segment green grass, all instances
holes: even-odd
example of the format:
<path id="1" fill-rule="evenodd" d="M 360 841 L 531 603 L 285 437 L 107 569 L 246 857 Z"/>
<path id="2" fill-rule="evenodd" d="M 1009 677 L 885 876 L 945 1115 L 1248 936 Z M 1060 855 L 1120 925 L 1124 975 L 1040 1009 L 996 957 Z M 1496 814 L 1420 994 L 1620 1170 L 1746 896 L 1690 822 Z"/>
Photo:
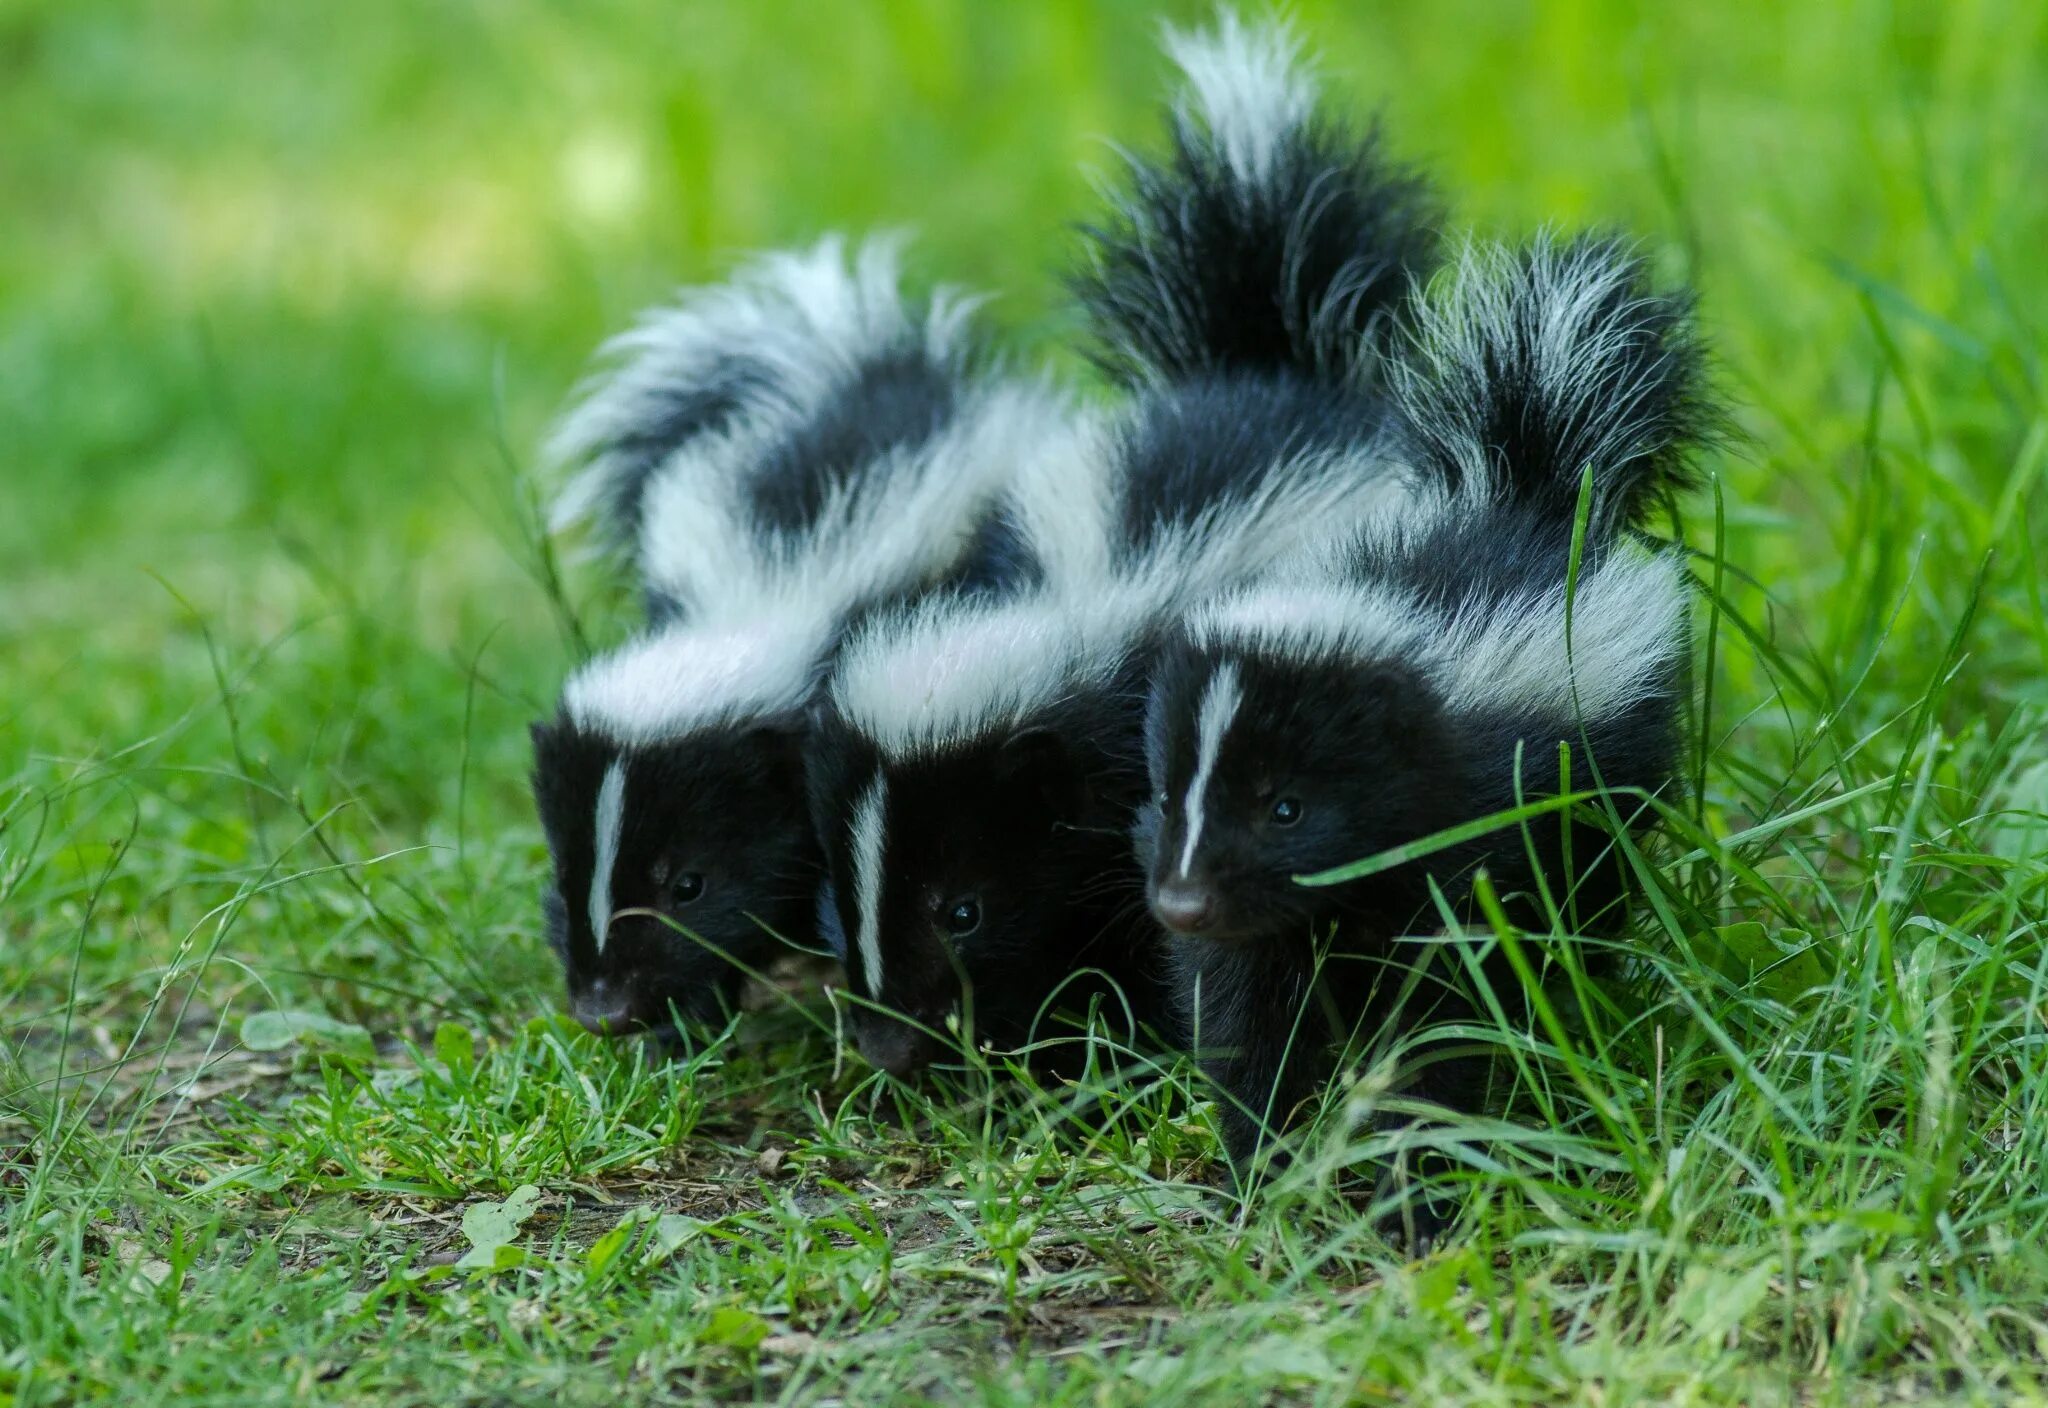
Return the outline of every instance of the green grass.
<path id="1" fill-rule="evenodd" d="M 1204 1094 L 1181 1067 L 1061 1088 L 979 1071 L 912 1095 L 835 1051 L 833 1013 L 812 984 L 677 1066 L 567 1030 L 536 921 L 543 852 L 523 789 L 526 738 L 575 649 L 531 548 L 527 452 L 597 339 L 676 281 L 716 277 L 739 251 L 840 227 L 915 224 L 920 275 L 1002 290 L 994 312 L 1023 356 L 1071 359 L 1056 276 L 1114 140 L 1153 141 L 1162 73 L 1146 5 L 291 4 L 26 0 L 0 20 L 0 1214 L 0 1403 L 179 1393 L 221 1402 L 671 1399 L 1515 1403 L 2009 1401 L 2048 1393 L 2048 970 L 2048 508 L 2043 326 L 2048 324 L 2048 10 L 2019 0 L 1782 6 L 1298 5 L 1334 84 L 1440 170 L 1462 220 L 1485 232 L 1616 222 L 1697 281 L 1747 441 L 1685 517 L 1702 582 L 1698 788 L 1636 862 L 1650 899 L 1622 979 L 1545 1022 L 1475 1032 L 1502 1047 L 1516 1102 L 1453 1148 L 1473 1210 L 1452 1246 L 1413 1264 L 1378 1240 L 1340 1170 L 1374 1152 L 1394 1058 L 1362 1063 L 1333 1091 L 1312 1154 L 1245 1208 L 1210 1188 L 1218 1157 Z M 593 641 L 627 629 L 619 585 L 573 566 L 568 595 Z"/>

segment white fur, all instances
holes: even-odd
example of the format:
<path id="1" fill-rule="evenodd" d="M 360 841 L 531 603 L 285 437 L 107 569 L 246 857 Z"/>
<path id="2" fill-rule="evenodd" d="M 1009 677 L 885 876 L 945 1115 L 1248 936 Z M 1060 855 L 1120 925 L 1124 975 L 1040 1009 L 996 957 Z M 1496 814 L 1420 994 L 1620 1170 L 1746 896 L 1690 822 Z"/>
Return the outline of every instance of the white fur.
<path id="1" fill-rule="evenodd" d="M 600 355 L 615 364 L 588 381 L 581 402 L 560 422 L 546 446 L 546 457 L 556 463 L 589 463 L 556 504 L 555 527 L 561 528 L 584 517 L 602 500 L 622 466 L 605 448 L 620 435 L 647 423 L 677 385 L 702 384 L 720 365 L 739 354 L 768 373 L 748 394 L 738 419 L 755 425 L 786 420 L 821 401 L 875 352 L 917 336 L 899 291 L 900 235 L 874 237 L 848 257 L 844 237 L 834 234 L 805 249 L 756 256 L 724 284 L 683 291 L 674 304 L 645 313 L 637 326 L 606 344 Z M 974 301 L 944 291 L 933 300 L 921 334 L 927 351 L 949 362 Z"/>
<path id="2" fill-rule="evenodd" d="M 1639 334 L 1624 304 L 1608 305 L 1632 278 L 1632 264 L 1610 247 L 1595 243 L 1572 245 L 1541 236 L 1520 256 L 1507 246 L 1467 243 L 1453 272 L 1418 301 L 1412 356 L 1389 367 L 1395 391 L 1407 415 L 1450 449 L 1468 493 L 1499 492 L 1500 468 L 1479 416 L 1491 398 L 1487 384 L 1497 361 L 1509 361 L 1534 368 L 1537 394 L 1569 430 L 1564 459 L 1603 473 L 1654 447 L 1645 441 L 1650 428 L 1633 412 L 1660 369 L 1648 366 L 1633 386 L 1615 387 L 1608 373 L 1631 349 L 1631 339 Z"/>
<path id="3" fill-rule="evenodd" d="M 1232 593 L 1190 614 L 1184 623 L 1190 639 L 1199 648 L 1264 654 L 1297 664 L 1334 663 L 1362 666 L 1397 659 L 1419 668 L 1443 693 L 1448 706 L 1456 711 L 1520 710 L 1598 721 L 1618 715 L 1669 676 L 1684 646 L 1683 621 L 1690 601 L 1683 571 L 1674 556 L 1618 552 L 1580 577 L 1571 604 L 1570 650 L 1567 646 L 1565 585 L 1543 593 L 1444 614 L 1385 584 L 1291 578 Z"/>
<path id="4" fill-rule="evenodd" d="M 1359 661 L 1421 652 L 1444 623 L 1405 594 L 1374 585 L 1285 579 L 1229 594 L 1187 616 L 1184 627 L 1191 642 L 1199 648 L 1250 648 L 1300 665 L 1329 660 Z"/>
<path id="5" fill-rule="evenodd" d="M 1461 712 L 1492 708 L 1542 711 L 1592 722 L 1618 715 L 1670 675 L 1686 639 L 1682 628 L 1690 596 L 1676 555 L 1616 555 L 1579 579 L 1572 602 L 1568 650 L 1565 587 L 1502 609 L 1463 614 L 1447 628 L 1432 649 L 1432 672 L 1441 680 L 1449 706 Z"/>
<path id="6" fill-rule="evenodd" d="M 792 422 L 846 387 L 866 358 L 921 337 L 924 354 L 951 366 L 968 302 L 941 297 L 920 332 L 911 326 L 897 290 L 895 242 L 871 241 L 849 262 L 834 237 L 801 254 L 769 255 L 722 288 L 701 291 L 648 320 L 613 346 L 622 363 L 563 424 L 553 441 L 556 455 L 589 457 L 592 465 L 564 496 L 563 511 L 573 517 L 601 501 L 620 466 L 602 447 L 651 413 L 665 384 L 708 374 L 718 359 L 740 353 L 770 370 L 732 425 L 692 438 L 653 474 L 643 493 L 639 558 L 644 581 L 677 604 L 680 623 L 657 629 L 582 668 L 567 685 L 564 704 L 578 725 L 630 743 L 652 743 L 720 720 L 800 708 L 812 695 L 847 614 L 869 603 L 918 586 L 956 561 L 989 502 L 1014 479 L 1051 547 L 1075 557 L 1103 538 L 1101 486 L 1070 492 L 1083 478 L 1064 469 L 1101 453 L 1067 400 L 1041 381 L 1003 380 L 963 388 L 950 419 L 926 442 L 900 448 L 840 486 L 801 534 L 762 532 L 746 505 L 747 477 Z"/>
<path id="7" fill-rule="evenodd" d="M 855 870 L 855 896 L 858 916 L 857 947 L 868 997 L 875 998 L 881 993 L 884 974 L 880 935 L 880 910 L 885 844 L 886 776 L 878 773 L 858 798 L 852 820 L 853 859 Z"/>
<path id="8" fill-rule="evenodd" d="M 1000 380 L 964 388 L 955 413 L 935 436 L 852 478 L 801 535 L 762 534 L 746 508 L 747 483 L 763 454 L 891 348 L 913 349 L 967 381 L 959 344 L 974 301 L 942 291 L 921 326 L 914 324 L 899 288 L 897 238 L 872 239 L 849 256 L 842 238 L 832 235 L 806 251 L 764 255 L 721 286 L 693 291 L 608 346 L 616 365 L 598 378 L 550 439 L 551 458 L 589 463 L 561 497 L 557 526 L 590 514 L 629 466 L 606 446 L 656 413 L 673 387 L 707 381 L 723 362 L 739 357 L 757 368 L 730 423 L 690 438 L 656 469 L 643 489 L 637 559 L 642 578 L 694 621 L 732 621 L 758 616 L 763 598 L 784 603 L 777 612 L 828 599 L 839 609 L 909 586 L 956 557 L 980 509 L 1024 465 L 1060 451 L 1072 433 L 1073 408 L 1042 381 Z"/>
<path id="9" fill-rule="evenodd" d="M 1227 661 L 1220 665 L 1206 686 L 1198 713 L 1198 752 L 1197 765 L 1185 801 L 1186 838 L 1179 864 L 1180 876 L 1187 878 L 1204 828 L 1206 796 L 1226 732 L 1234 720 L 1242 699 L 1237 663 Z"/>
<path id="10" fill-rule="evenodd" d="M 1330 499 L 1301 510 L 1311 519 L 1283 543 L 1290 551 L 1258 570 L 1240 570 L 1227 579 L 1245 583 L 1206 598 L 1184 615 L 1183 628 L 1198 647 L 1255 641 L 1268 650 L 1305 661 L 1340 656 L 1363 656 L 1413 643 L 1437 624 L 1417 615 L 1417 605 L 1383 585 L 1352 581 L 1355 560 L 1392 556 L 1442 522 L 1455 508 L 1438 484 L 1412 477 L 1397 466 L 1388 466 L 1367 491 L 1342 496 L 1343 478 L 1330 477 L 1321 489 Z M 1268 547 L 1279 533 L 1267 528 Z"/>
<path id="11" fill-rule="evenodd" d="M 1084 601 L 1046 592 L 997 606 L 970 601 L 932 600 L 875 622 L 854 637 L 839 657 L 830 687 L 839 712 L 890 758 L 924 755 L 978 739 L 1005 733 L 1066 695 L 1107 684 L 1115 676 L 1151 604 L 1145 595 L 1111 590 Z"/>
<path id="12" fill-rule="evenodd" d="M 1004 733 L 1061 698 L 1110 683 L 1140 644 L 1144 631 L 1233 583 L 1249 581 L 1294 558 L 1322 558 L 1377 520 L 1428 510 L 1431 502 L 1392 470 L 1374 447 L 1347 454 L 1314 453 L 1272 468 L 1252 495 L 1219 503 L 1187 525 L 1160 534 L 1136 560 L 1116 560 L 1107 534 L 1115 483 L 1102 483 L 1103 504 L 1077 502 L 1035 541 L 1054 543 L 1041 590 L 1001 605 L 942 597 L 880 616 L 856 633 L 835 662 L 830 693 L 840 712 L 890 757 L 926 754 Z M 1097 427 L 1076 440 L 1091 452 L 1112 442 L 1112 431 Z"/>
<path id="13" fill-rule="evenodd" d="M 1198 115 L 1231 173 L 1245 186 L 1254 188 L 1266 180 L 1280 147 L 1313 115 L 1318 89 L 1301 62 L 1299 39 L 1278 19 L 1247 25 L 1232 10 L 1223 8 L 1212 30 L 1190 32 L 1167 26 L 1163 45 L 1185 76 L 1187 87 L 1175 108 L 1184 124 Z"/>
<path id="14" fill-rule="evenodd" d="M 1193 602 L 1235 582 L 1254 579 L 1286 564 L 1332 552 L 1383 517 L 1403 518 L 1423 502 L 1418 486 L 1389 461 L 1382 446 L 1370 445 L 1346 452 L 1308 451 L 1270 467 L 1250 496 L 1230 498 L 1212 505 L 1189 525 L 1157 541 L 1139 562 L 1123 565 L 1123 574 L 1134 583 L 1148 584 L 1164 602 Z"/>
<path id="15" fill-rule="evenodd" d="M 578 728 L 630 746 L 644 746 L 672 739 L 695 728 L 800 709 L 812 696 L 838 625 L 831 613 L 794 604 L 768 603 L 755 616 L 703 624 L 678 623 L 656 629 L 581 668 L 564 686 L 563 707 Z"/>
<path id="16" fill-rule="evenodd" d="M 1115 510 L 1116 472 L 1121 466 L 1108 419 L 1072 408 L 1068 412 L 1069 428 L 1065 434 L 1045 434 L 1026 459 L 1003 497 L 1003 513 L 1013 523 L 1041 566 L 1045 580 L 1064 590 L 1085 590 L 1084 584 L 1105 581 L 1111 576 L 1110 548 Z"/>
<path id="17" fill-rule="evenodd" d="M 843 484 L 801 536 L 764 535 L 744 518 L 737 475 L 665 473 L 649 487 L 640 563 L 648 584 L 668 594 L 691 616 L 717 618 L 745 609 L 768 593 L 804 602 L 826 599 L 852 604 L 897 590 L 956 559 L 982 508 L 1022 463 L 1035 463 L 1070 437 L 1070 412 L 1063 400 L 1042 384 L 1004 382 L 965 392 L 953 418 L 930 440 L 899 451 Z M 756 462 L 768 438 L 780 431 L 770 429 L 734 436 L 706 448 L 744 464 Z"/>
<path id="18" fill-rule="evenodd" d="M 594 811 L 595 858 L 588 900 L 588 916 L 594 943 L 599 954 L 603 951 L 612 912 L 612 881 L 623 828 L 625 765 L 624 760 L 614 760 L 609 765 L 602 780 Z"/>

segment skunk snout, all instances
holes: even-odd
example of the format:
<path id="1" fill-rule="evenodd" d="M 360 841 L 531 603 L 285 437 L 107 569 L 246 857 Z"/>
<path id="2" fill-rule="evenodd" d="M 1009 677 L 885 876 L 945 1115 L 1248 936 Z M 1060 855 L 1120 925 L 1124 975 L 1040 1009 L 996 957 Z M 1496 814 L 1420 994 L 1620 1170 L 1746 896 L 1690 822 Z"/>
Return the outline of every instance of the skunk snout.
<path id="1" fill-rule="evenodd" d="M 1175 880 L 1159 884 L 1153 893 L 1151 906 L 1155 916 L 1164 927 L 1177 934 L 1193 936 L 1200 935 L 1212 926 L 1216 918 L 1218 907 L 1214 890 L 1199 882 Z"/>
<path id="2" fill-rule="evenodd" d="M 622 988 L 600 979 L 581 992 L 572 994 L 571 1007 L 575 1019 L 588 1031 L 598 1036 L 619 1036 L 635 1025 L 630 994 Z"/>
<path id="3" fill-rule="evenodd" d="M 858 1034 L 858 1045 L 864 1059 L 896 1079 L 907 1079 L 931 1063 L 938 1045 L 927 1033 L 900 1021 L 887 1020 L 863 1023 Z"/>

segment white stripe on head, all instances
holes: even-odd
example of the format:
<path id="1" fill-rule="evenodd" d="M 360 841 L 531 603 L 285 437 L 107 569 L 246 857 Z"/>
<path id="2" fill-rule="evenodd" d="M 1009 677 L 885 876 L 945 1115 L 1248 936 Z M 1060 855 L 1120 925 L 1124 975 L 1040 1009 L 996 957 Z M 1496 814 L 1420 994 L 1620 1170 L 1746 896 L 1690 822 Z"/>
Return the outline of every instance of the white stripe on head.
<path id="1" fill-rule="evenodd" d="M 881 990 L 883 971 L 879 932 L 886 793 L 886 778 L 879 772 L 857 801 L 852 822 L 855 895 L 858 912 L 857 945 L 868 997 L 876 998 Z"/>
<path id="2" fill-rule="evenodd" d="M 1180 875 L 1187 878 L 1204 826 L 1205 798 L 1216 764 L 1223 738 L 1234 719 L 1241 702 L 1238 667 L 1234 661 L 1222 663 L 1208 682 L 1200 705 L 1198 717 L 1198 762 L 1185 801 L 1187 835 L 1180 861 Z"/>
<path id="3" fill-rule="evenodd" d="M 615 759 L 608 767 L 599 790 L 594 817 L 595 859 L 588 898 L 588 914 L 596 950 L 602 954 L 612 913 L 612 873 L 616 863 L 623 825 L 625 766 L 624 759 Z"/>

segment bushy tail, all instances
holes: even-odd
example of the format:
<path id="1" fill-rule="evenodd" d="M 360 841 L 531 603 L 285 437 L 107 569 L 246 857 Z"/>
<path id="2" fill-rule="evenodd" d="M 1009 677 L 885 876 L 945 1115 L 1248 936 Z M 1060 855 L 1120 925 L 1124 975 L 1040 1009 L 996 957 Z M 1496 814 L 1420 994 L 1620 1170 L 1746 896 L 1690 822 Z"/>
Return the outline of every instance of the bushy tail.
<path id="1" fill-rule="evenodd" d="M 1185 76 L 1171 118 L 1172 153 L 1158 163 L 1131 158 L 1128 189 L 1115 195 L 1110 219 L 1087 230 L 1092 264 L 1073 280 L 1098 340 L 1097 361 L 1125 382 L 1179 379 L 1223 369 L 1290 369 L 1319 378 L 1345 378 L 1365 364 L 1373 337 L 1435 261 L 1438 206 L 1419 177 L 1384 158 L 1376 132 L 1354 133 L 1317 115 L 1317 85 L 1301 60 L 1295 35 L 1280 21 L 1246 24 L 1226 8 L 1210 30 L 1194 33 L 1168 29 L 1165 46 Z"/>
<path id="2" fill-rule="evenodd" d="M 545 453 L 552 462 L 580 467 L 555 506 L 554 527 L 594 517 L 605 537 L 626 548 L 638 537 L 647 489 L 664 465 L 693 441 L 745 432 L 768 437 L 807 419 L 837 391 L 878 368 L 907 358 L 925 360 L 951 373 L 964 357 L 964 326 L 972 302 L 941 294 L 924 309 L 907 302 L 899 287 L 899 239 L 872 238 L 850 253 L 836 234 L 804 250 L 770 253 L 753 259 L 725 284 L 684 291 L 674 303 L 651 310 L 600 353 L 608 365 L 592 376 L 549 439 Z"/>
<path id="3" fill-rule="evenodd" d="M 1592 471 L 1594 522 L 1604 530 L 1637 525 L 1663 495 L 1691 484 L 1695 452 L 1720 434 L 1689 292 L 1656 290 L 1644 261 L 1616 238 L 1595 235 L 1563 240 L 1544 235 L 1519 248 L 1469 246 L 1455 270 L 1420 302 L 1413 339 L 1390 366 L 1409 465 L 1455 495 L 1516 499 L 1574 512 L 1585 472 Z"/>

